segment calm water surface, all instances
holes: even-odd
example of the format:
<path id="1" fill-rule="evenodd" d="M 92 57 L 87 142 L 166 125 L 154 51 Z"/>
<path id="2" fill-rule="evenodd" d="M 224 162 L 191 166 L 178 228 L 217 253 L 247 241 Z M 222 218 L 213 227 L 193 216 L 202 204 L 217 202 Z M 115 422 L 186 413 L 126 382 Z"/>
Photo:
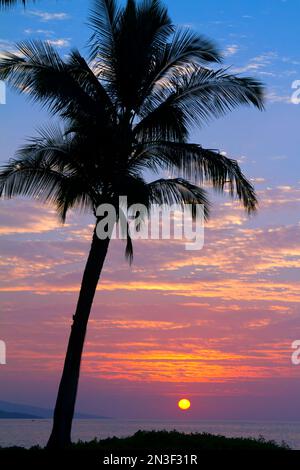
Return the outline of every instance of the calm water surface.
<path id="1" fill-rule="evenodd" d="M 95 438 L 103 438 L 115 436 L 119 437 L 131 435 L 140 429 L 149 430 L 160 430 L 162 429 L 171 430 L 175 429 L 183 432 L 206 432 L 216 434 L 220 434 L 229 437 L 256 437 L 263 436 L 268 440 L 274 440 L 280 443 L 284 440 L 288 444 L 294 449 L 300 450 L 300 422 L 253 422 L 231 421 L 200 421 L 188 422 L 168 421 L 120 420 L 113 419 L 109 420 L 75 420 L 73 428 L 73 441 L 81 440 L 86 441 Z M 30 447 L 37 444 L 44 446 L 50 433 L 51 427 L 51 420 L 4 420 L 0 419 L 0 446 L 19 446 Z"/>

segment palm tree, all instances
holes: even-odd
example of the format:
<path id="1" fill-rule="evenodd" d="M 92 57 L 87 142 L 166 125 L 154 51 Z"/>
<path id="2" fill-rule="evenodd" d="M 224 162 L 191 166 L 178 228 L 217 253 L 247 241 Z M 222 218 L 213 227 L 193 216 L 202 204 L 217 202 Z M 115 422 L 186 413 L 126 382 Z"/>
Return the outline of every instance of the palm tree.
<path id="1" fill-rule="evenodd" d="M 0 196 L 8 198 L 18 196 L 33 197 L 56 206 L 59 215 L 64 222 L 69 209 L 79 207 L 91 211 L 97 224 L 96 208 L 104 201 L 116 205 L 120 195 L 127 196 L 129 204 L 137 203 L 152 204 L 188 203 L 208 205 L 206 193 L 201 186 L 206 181 L 217 191 L 227 193 L 240 200 L 248 213 L 255 211 L 257 201 L 254 189 L 242 173 L 237 162 L 219 153 L 188 142 L 190 128 L 222 115 L 242 104 L 263 108 L 263 89 L 260 83 L 250 78 L 240 78 L 220 69 L 208 69 L 207 64 L 220 62 L 220 55 L 213 43 L 186 29 L 178 30 L 173 26 L 166 10 L 158 0 L 145 0 L 141 3 L 131 0 L 121 9 L 114 0 L 96 0 L 90 15 L 91 34 L 89 62 L 75 49 L 64 60 L 50 44 L 36 41 L 19 43 L 16 53 L 8 53 L 0 62 L 0 79 L 5 80 L 13 88 L 40 102 L 61 119 L 64 127 L 49 126 L 18 151 L 17 155 L 2 168 L 0 175 Z M 87 325 L 95 293 L 109 245 L 109 237 L 101 241 L 94 231 L 73 322 L 55 408 L 53 428 L 49 443 L 49 447 L 66 446 L 71 442 L 71 429 L 78 384 L 81 360 Z M 149 183 L 144 175 L 149 171 L 159 173 L 166 170 L 174 175 L 171 179 L 160 178 Z M 126 251 L 128 257 L 132 257 L 132 244 L 128 235 Z"/>

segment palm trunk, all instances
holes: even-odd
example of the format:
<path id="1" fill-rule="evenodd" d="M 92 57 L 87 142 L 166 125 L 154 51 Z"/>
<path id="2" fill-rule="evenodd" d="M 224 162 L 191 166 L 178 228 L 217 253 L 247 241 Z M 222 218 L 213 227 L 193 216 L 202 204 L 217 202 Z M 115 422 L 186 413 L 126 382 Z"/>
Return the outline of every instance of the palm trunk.
<path id="1" fill-rule="evenodd" d="M 92 243 L 85 269 L 75 315 L 73 317 L 73 323 L 71 330 L 63 371 L 60 384 L 54 413 L 53 428 L 47 447 L 52 448 L 62 448 L 68 446 L 71 442 L 71 431 L 79 379 L 81 359 L 85 338 L 88 321 L 94 297 L 101 272 L 107 252 L 110 239 L 100 240 L 94 231 Z"/>

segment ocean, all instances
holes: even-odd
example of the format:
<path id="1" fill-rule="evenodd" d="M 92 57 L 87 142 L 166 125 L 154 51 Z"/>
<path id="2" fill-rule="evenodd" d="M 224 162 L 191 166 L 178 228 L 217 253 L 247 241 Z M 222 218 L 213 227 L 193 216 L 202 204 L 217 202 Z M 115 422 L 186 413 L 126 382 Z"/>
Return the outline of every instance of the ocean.
<path id="1" fill-rule="evenodd" d="M 103 438 L 115 436 L 119 437 L 132 435 L 137 431 L 141 429 L 146 430 L 176 430 L 188 433 L 193 432 L 205 432 L 215 434 L 220 434 L 229 437 L 253 437 L 257 438 L 261 436 L 268 440 L 274 440 L 280 443 L 284 441 L 292 448 L 296 450 L 300 450 L 300 422 L 282 422 L 230 421 L 193 421 L 186 422 L 182 421 L 134 420 L 120 420 L 116 419 L 98 420 L 74 420 L 72 440 L 74 441 L 81 440 L 86 441 L 91 440 L 96 437 Z M 45 446 L 51 430 L 51 420 L 16 420 L 10 419 L 8 420 L 0 419 L 0 446 L 22 446 L 28 448 L 34 445 L 38 445 Z"/>

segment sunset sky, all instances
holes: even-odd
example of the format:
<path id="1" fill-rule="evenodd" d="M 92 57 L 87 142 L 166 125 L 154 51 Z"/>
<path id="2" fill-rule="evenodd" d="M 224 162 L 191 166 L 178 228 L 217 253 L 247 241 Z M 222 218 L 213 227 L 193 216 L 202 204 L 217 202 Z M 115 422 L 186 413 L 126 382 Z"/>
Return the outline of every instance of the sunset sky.
<path id="1" fill-rule="evenodd" d="M 215 40 L 224 53 L 226 66 L 231 66 L 231 71 L 258 78 L 266 84 L 267 101 L 265 112 L 243 108 L 192 133 L 191 140 L 209 148 L 219 149 L 239 161 L 244 171 L 256 186 L 259 198 L 259 213 L 249 219 L 237 202 L 215 196 L 210 221 L 205 228 L 205 245 L 202 251 L 187 252 L 182 241 L 140 241 L 135 244 L 134 264 L 130 268 L 124 257 L 124 242 L 113 241 L 97 293 L 90 321 L 83 361 L 77 408 L 81 411 L 123 418 L 248 419 L 299 420 L 300 367 L 291 365 L 291 343 L 300 337 L 300 105 L 291 104 L 292 82 L 300 79 L 299 19 L 300 7 L 298 0 L 168 0 L 169 12 L 175 23 L 192 28 Z M 93 228 L 93 217 L 71 212 L 65 226 L 61 226 L 53 208 L 28 200 L 0 201 L 0 296 L 0 339 L 7 343 L 7 366 L 0 366 L 0 400 L 53 408 L 72 318 Z M 85 54 L 89 31 L 86 23 L 89 1 L 43 0 L 29 5 L 25 12 L 21 7 L 0 13 L 0 51 L 13 50 L 15 41 L 39 37 L 57 46 L 63 56 L 75 45 Z M 40 125 L 49 121 L 47 113 L 21 96 L 7 92 L 7 105 L 0 105 L 0 162 L 5 162 Z M 178 410 L 175 404 L 183 396 L 190 398 L 193 407 L 186 413 Z"/>

